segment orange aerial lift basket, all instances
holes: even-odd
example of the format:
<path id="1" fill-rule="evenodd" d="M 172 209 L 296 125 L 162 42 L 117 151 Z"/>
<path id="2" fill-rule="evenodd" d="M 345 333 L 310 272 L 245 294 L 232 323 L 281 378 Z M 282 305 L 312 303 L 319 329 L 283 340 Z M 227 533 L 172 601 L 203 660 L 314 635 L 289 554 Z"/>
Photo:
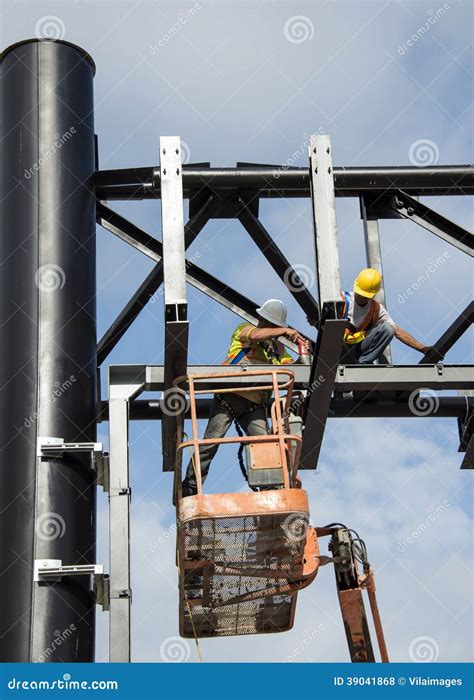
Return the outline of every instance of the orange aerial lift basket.
<path id="1" fill-rule="evenodd" d="M 175 481 L 177 512 L 177 560 L 180 576 L 180 634 L 185 637 L 209 637 L 280 632 L 293 627 L 297 593 L 315 579 L 319 563 L 319 552 L 316 531 L 309 527 L 308 497 L 296 475 L 302 437 L 290 432 L 289 412 L 293 389 L 294 377 L 292 371 L 279 369 L 227 372 L 181 377 L 175 381 L 176 391 L 188 391 L 192 426 L 192 439 L 184 439 L 183 416 L 178 419 L 178 456 Z M 195 398 L 197 394 L 220 394 L 237 390 L 223 387 L 222 378 L 234 381 L 243 375 L 249 380 L 254 374 L 267 383 L 258 385 L 258 389 L 273 392 L 275 401 L 272 408 L 270 434 L 261 436 L 199 439 Z M 265 474 L 264 484 L 259 491 L 243 493 L 203 494 L 199 452 L 199 445 L 242 443 L 246 446 L 248 472 Z M 182 497 L 181 486 L 182 456 L 185 447 L 192 447 L 198 495 Z M 251 391 L 252 386 L 238 387 L 239 393 Z M 200 383 L 205 380 L 207 388 L 200 388 Z"/>

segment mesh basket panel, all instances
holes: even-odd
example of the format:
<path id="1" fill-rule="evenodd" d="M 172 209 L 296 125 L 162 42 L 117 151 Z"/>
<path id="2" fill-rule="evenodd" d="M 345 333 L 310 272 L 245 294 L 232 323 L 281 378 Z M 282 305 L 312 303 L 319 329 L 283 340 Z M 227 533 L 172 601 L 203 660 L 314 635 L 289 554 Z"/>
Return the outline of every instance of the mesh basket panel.
<path id="1" fill-rule="evenodd" d="M 252 571 L 264 569 L 289 572 L 302 563 L 309 516 L 304 512 L 286 513 L 253 516 L 249 515 L 194 519 L 180 525 L 181 565 L 185 575 L 181 580 L 181 632 L 185 637 L 194 635 L 186 599 L 190 605 L 196 636 L 222 636 L 284 631 L 291 627 L 296 595 L 279 594 L 228 605 L 224 602 L 236 596 L 285 585 L 287 581 L 269 576 L 250 576 L 245 574 L 225 575 L 219 573 L 218 566 L 235 567 Z M 185 562 L 212 562 L 217 570 L 207 569 L 207 575 L 203 569 L 185 570 Z"/>

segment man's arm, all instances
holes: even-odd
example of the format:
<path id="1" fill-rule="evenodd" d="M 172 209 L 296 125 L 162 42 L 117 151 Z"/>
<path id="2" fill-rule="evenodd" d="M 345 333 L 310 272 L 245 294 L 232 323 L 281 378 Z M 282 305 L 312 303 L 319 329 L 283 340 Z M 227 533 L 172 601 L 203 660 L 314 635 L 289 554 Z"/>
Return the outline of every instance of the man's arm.
<path id="1" fill-rule="evenodd" d="M 423 344 L 418 341 L 410 334 L 399 326 L 395 324 L 395 337 L 403 343 L 408 346 L 424 354 L 425 354 L 432 348 Z"/>
<path id="2" fill-rule="evenodd" d="M 273 338 L 277 338 L 282 335 L 295 343 L 301 337 L 296 330 L 286 327 L 262 328 L 254 327 L 249 333 L 245 333 L 245 328 L 242 332 L 246 338 L 256 342 L 268 340 Z"/>

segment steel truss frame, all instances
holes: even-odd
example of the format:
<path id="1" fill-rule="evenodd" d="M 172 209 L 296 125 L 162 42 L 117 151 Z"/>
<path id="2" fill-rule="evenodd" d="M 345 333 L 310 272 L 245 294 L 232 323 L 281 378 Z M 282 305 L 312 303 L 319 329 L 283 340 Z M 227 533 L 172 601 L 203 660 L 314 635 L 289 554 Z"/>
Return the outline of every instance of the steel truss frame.
<path id="1" fill-rule="evenodd" d="M 177 137 L 160 139 L 160 166 L 96 172 L 97 223 L 153 260 L 157 264 L 98 343 L 98 363 L 102 363 L 162 283 L 164 288 L 165 314 L 165 362 L 163 366 L 129 365 L 109 366 L 109 399 L 101 403 L 99 420 L 109 420 L 110 437 L 110 599 L 111 661 L 130 661 L 130 575 L 129 520 L 130 498 L 128 435 L 129 420 L 162 420 L 163 470 L 173 471 L 176 458 L 175 420 L 164 407 L 176 377 L 190 371 L 195 375 L 216 372 L 216 366 L 187 366 L 188 329 L 186 283 L 191 284 L 247 321 L 257 323 L 257 304 L 185 258 L 185 252 L 210 218 L 237 218 L 318 330 L 313 366 L 293 365 L 296 386 L 305 396 L 301 469 L 316 469 L 328 417 L 426 416 L 458 418 L 461 450 L 466 452 L 462 468 L 473 468 L 472 424 L 474 377 L 471 365 L 443 365 L 438 361 L 474 321 L 472 302 L 435 343 L 432 355 L 416 366 L 355 366 L 338 364 L 343 342 L 344 322 L 339 318 L 341 305 L 335 197 L 359 197 L 368 265 L 383 269 L 378 228 L 379 218 L 408 217 L 471 256 L 474 236 L 417 201 L 419 195 L 447 195 L 474 194 L 474 169 L 470 166 L 447 166 L 431 168 L 333 168 L 330 137 L 318 134 L 310 137 L 308 169 L 240 164 L 235 168 L 210 168 L 210 164 L 182 165 L 180 158 L 181 143 Z M 310 197 L 312 202 L 318 302 L 304 284 L 258 218 L 258 203 L 260 198 Z M 162 198 L 162 243 L 106 206 L 105 200 Z M 435 390 L 458 389 L 460 397 L 439 397 L 436 410 L 428 414 L 414 411 L 409 401 L 423 389 Z M 347 398 L 333 398 L 333 392 L 365 391 L 370 401 Z M 207 417 L 210 400 L 201 398 L 197 403 L 197 417 Z M 138 399 L 146 391 L 164 391 L 162 401 Z M 190 218 L 185 226 L 183 222 L 183 198 L 190 199 Z M 252 376 L 251 385 L 258 386 L 258 377 Z M 237 384 L 245 386 L 245 378 L 238 377 Z"/>

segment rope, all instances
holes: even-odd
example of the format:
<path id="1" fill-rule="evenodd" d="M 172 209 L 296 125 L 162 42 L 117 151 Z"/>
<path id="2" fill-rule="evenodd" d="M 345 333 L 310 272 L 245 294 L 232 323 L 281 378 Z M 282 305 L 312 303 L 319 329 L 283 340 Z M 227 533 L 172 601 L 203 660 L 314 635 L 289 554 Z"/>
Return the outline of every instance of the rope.
<path id="1" fill-rule="evenodd" d="M 188 600 L 185 595 L 184 590 L 184 585 L 183 588 L 183 593 L 191 623 L 194 639 L 196 646 L 197 653 L 200 664 L 203 660 L 195 627 L 192 614 L 191 607 Z M 178 574 L 181 579 L 181 570 L 179 556 L 178 547 L 177 550 Z"/>

